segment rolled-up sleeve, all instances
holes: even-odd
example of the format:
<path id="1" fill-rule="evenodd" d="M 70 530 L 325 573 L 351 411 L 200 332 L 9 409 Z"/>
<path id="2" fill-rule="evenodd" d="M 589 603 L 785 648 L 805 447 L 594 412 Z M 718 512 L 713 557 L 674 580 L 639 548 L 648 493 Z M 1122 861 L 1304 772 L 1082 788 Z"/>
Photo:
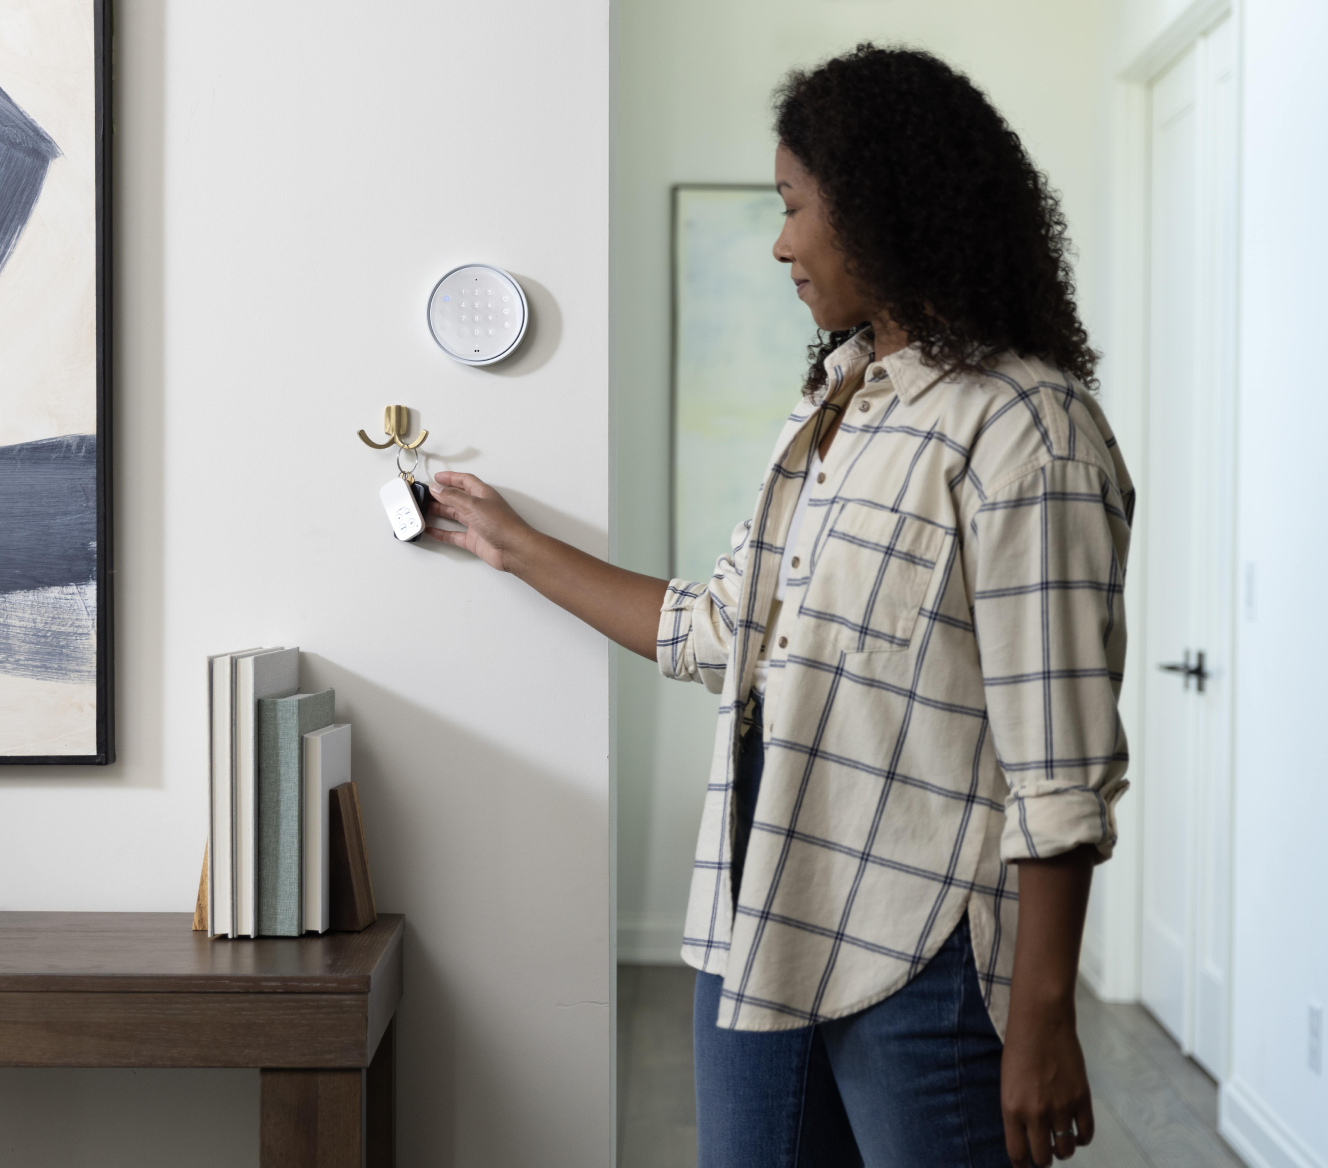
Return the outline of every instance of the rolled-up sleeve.
<path id="1" fill-rule="evenodd" d="M 721 693 L 733 641 L 737 607 L 751 526 L 749 519 L 733 530 L 730 551 L 718 559 L 714 574 L 706 584 L 677 579 L 670 581 L 662 607 L 657 636 L 657 660 L 663 675 L 671 679 L 701 682 L 712 693 Z"/>
<path id="2" fill-rule="evenodd" d="M 1001 853 L 1006 862 L 1057 855 L 1084 844 L 1092 844 L 1105 860 L 1117 840 L 1113 805 L 1126 788 L 1127 746 L 1117 706 L 1127 643 L 1122 591 L 1130 531 L 1130 512 L 1109 474 L 1093 463 L 1062 458 L 1022 474 L 992 493 L 974 514 L 966 557 L 970 560 L 973 583 L 972 603 L 993 743 L 1009 787 Z"/>

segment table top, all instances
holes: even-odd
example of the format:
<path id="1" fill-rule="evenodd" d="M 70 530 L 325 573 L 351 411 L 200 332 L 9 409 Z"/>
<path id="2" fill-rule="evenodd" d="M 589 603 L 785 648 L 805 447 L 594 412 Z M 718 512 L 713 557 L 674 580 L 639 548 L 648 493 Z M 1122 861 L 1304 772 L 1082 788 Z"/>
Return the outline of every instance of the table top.
<path id="1" fill-rule="evenodd" d="M 329 933 L 296 938 L 212 939 L 192 930 L 190 913 L 112 913 L 0 912 L 0 992 L 135 992 L 368 994 L 398 964 L 405 919 L 399 914 L 380 914 L 375 924 L 357 933 Z"/>

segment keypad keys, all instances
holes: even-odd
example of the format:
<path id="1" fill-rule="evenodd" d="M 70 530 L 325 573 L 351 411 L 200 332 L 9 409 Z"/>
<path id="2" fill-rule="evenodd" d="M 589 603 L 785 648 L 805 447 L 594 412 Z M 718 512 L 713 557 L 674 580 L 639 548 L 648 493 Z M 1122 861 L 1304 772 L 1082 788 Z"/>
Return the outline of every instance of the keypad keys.
<path id="1" fill-rule="evenodd" d="M 435 341 L 453 358 L 466 363 L 481 364 L 500 359 L 512 351 L 525 333 L 527 306 L 518 284 L 502 271 L 482 265 L 470 265 L 449 272 L 435 287 L 429 301 L 428 322 Z"/>

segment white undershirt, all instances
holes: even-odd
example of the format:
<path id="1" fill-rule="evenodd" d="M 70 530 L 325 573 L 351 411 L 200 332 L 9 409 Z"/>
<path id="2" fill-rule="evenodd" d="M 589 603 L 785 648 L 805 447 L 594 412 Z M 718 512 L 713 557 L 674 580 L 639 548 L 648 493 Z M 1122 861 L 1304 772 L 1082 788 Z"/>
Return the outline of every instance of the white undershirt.
<path id="1" fill-rule="evenodd" d="M 817 476 L 823 465 L 818 451 L 813 451 L 812 461 L 807 471 L 786 537 L 773 604 L 760 654 L 758 658 L 753 686 L 757 693 L 764 696 L 769 672 L 768 647 L 775 641 L 780 611 L 785 595 L 800 532 Z"/>

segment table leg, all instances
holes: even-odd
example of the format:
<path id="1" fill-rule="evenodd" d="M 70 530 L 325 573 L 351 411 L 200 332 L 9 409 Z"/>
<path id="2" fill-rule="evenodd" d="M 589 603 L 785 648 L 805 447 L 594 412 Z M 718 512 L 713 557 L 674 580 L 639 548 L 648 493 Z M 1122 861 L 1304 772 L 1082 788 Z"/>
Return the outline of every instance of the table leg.
<path id="1" fill-rule="evenodd" d="M 364 1168 L 365 1071 L 361 1069 L 315 1070 L 264 1069 L 261 1074 L 260 1168 Z"/>
<path id="2" fill-rule="evenodd" d="M 396 1106 L 395 1083 L 396 1074 L 395 1023 L 394 1017 L 384 1033 L 366 1075 L 366 1168 L 396 1168 Z"/>
<path id="3" fill-rule="evenodd" d="M 395 1168 L 395 1018 L 389 1023 L 368 1069 L 308 1070 L 262 1069 L 261 1076 L 260 1168 Z"/>

